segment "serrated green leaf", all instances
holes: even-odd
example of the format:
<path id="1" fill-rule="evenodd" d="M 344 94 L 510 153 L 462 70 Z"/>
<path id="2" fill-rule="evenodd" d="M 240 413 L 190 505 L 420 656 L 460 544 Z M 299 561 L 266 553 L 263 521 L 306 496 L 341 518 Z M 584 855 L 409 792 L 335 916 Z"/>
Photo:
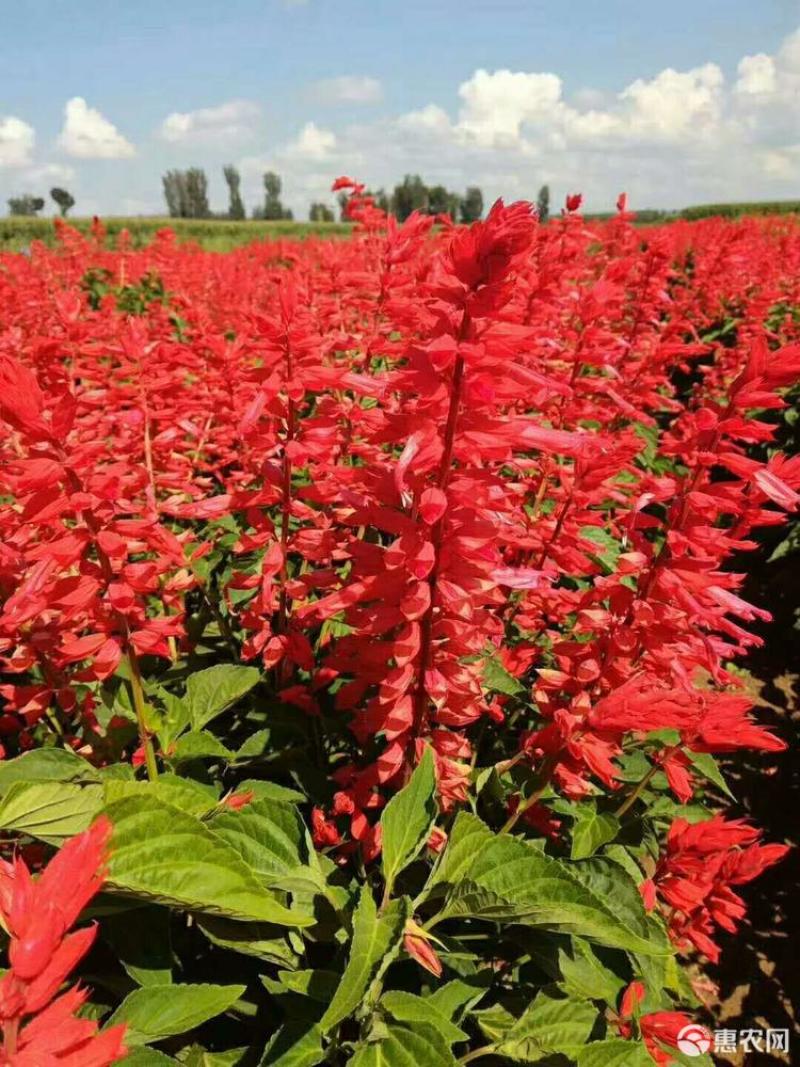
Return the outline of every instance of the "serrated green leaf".
<path id="1" fill-rule="evenodd" d="M 325 1055 L 322 1042 L 323 1033 L 319 1026 L 300 1023 L 289 1023 L 278 1030 L 266 1048 L 264 1057 L 260 1062 L 260 1067 L 314 1067 L 323 1062 Z"/>
<path id="2" fill-rule="evenodd" d="M 253 800 L 239 811 L 223 809 L 211 819 L 208 825 L 214 834 L 228 843 L 252 870 L 268 883 L 294 872 L 308 861 L 304 825 L 295 808 L 287 804 L 268 799 Z"/>
<path id="3" fill-rule="evenodd" d="M 261 675 L 257 668 L 234 664 L 218 664 L 192 674 L 187 681 L 185 698 L 190 710 L 193 730 L 200 730 L 215 717 L 226 710 L 258 684 Z"/>
<path id="4" fill-rule="evenodd" d="M 387 897 L 391 892 L 397 875 L 414 860 L 424 846 L 430 834 L 437 812 L 435 767 L 433 753 L 430 747 L 426 746 L 423 756 L 405 787 L 392 797 L 381 816 L 382 838 L 382 863 Z"/>
<path id="5" fill-rule="evenodd" d="M 257 799 L 269 799 L 288 804 L 303 803 L 307 799 L 305 795 L 299 791 L 274 782 L 258 779 L 247 779 L 239 783 L 236 791 L 241 792 L 252 791 Z"/>
<path id="6" fill-rule="evenodd" d="M 563 1053 L 567 1055 L 585 1045 L 598 1016 L 597 1008 L 588 1000 L 557 999 L 540 992 L 533 1002 L 498 1045 L 497 1052 L 517 1062 L 533 1063 L 541 1059 L 545 1053 Z"/>
<path id="7" fill-rule="evenodd" d="M 210 758 L 233 759 L 233 754 L 221 741 L 208 731 L 202 730 L 192 730 L 182 735 L 176 742 L 168 757 L 170 762 L 177 764 L 195 759 Z"/>
<path id="8" fill-rule="evenodd" d="M 380 975 L 399 952 L 406 921 L 409 915 L 409 903 L 406 897 L 391 901 L 379 916 L 369 885 L 363 886 L 353 917 L 353 932 L 348 962 L 339 987 L 320 1023 L 323 1031 L 328 1032 L 360 1006 L 370 986 Z"/>
<path id="9" fill-rule="evenodd" d="M 27 782 L 17 781 L 9 787 L 0 803 L 0 830 L 27 834 L 45 842 L 58 845 L 68 838 L 87 829 L 101 808 L 102 802 L 102 788 L 98 785 L 82 785 L 53 781 Z"/>
<path id="10" fill-rule="evenodd" d="M 482 998 L 485 994 L 491 981 L 491 974 L 487 971 L 480 972 L 471 979 L 455 979 L 438 988 L 426 996 L 426 1000 L 442 1014 L 451 1021 L 461 1016 L 464 1011 L 473 1008 Z"/>
<path id="11" fill-rule="evenodd" d="M 107 805 L 126 797 L 154 797 L 159 798 L 189 814 L 199 816 L 206 814 L 213 810 L 219 802 L 216 788 L 192 780 L 165 773 L 160 775 L 155 782 L 111 779 L 105 781 L 103 785 L 104 804 Z"/>
<path id="12" fill-rule="evenodd" d="M 476 817 L 463 812 L 458 815 L 441 862 L 428 885 L 429 897 L 447 896 L 436 922 L 456 916 L 513 921 L 576 934 L 609 946 L 647 953 L 667 954 L 670 950 L 662 929 L 647 918 L 636 884 L 617 864 L 604 858 L 570 861 L 549 857 L 520 837 L 494 833 Z"/>
<path id="13" fill-rule="evenodd" d="M 246 987 L 237 985 L 229 986 L 200 984 L 196 985 L 178 985 L 150 986 L 136 990 L 129 994 L 107 1022 L 106 1028 L 122 1023 L 126 1024 L 125 1041 L 128 1046 L 144 1045 L 191 1030 L 225 1011 L 241 997 Z"/>
<path id="14" fill-rule="evenodd" d="M 558 951 L 558 966 L 562 980 L 559 984 L 569 996 L 579 999 L 592 999 L 601 997 L 610 1004 L 615 1004 L 619 995 L 626 982 L 601 962 L 591 945 L 578 938 L 573 938 L 569 952 L 563 949 Z"/>
<path id="15" fill-rule="evenodd" d="M 13 784 L 19 782 L 95 782 L 99 781 L 98 771 L 84 759 L 68 749 L 52 748 L 40 748 L 32 750 L 12 759 L 0 762 L 0 794 L 4 793 Z"/>
<path id="16" fill-rule="evenodd" d="M 280 904 L 230 845 L 195 818 L 155 797 L 127 797 L 108 805 L 105 810 L 114 827 L 106 888 L 192 911 L 211 913 L 236 919 L 262 921 L 283 926 L 306 926 L 313 921 L 289 910 Z"/>
<path id="17" fill-rule="evenodd" d="M 283 928 L 265 923 L 243 922 L 205 914 L 197 917 L 198 926 L 211 943 L 225 949 L 254 957 L 288 968 L 297 967 L 299 957 L 290 944 L 286 932 Z"/>
<path id="18" fill-rule="evenodd" d="M 386 1035 L 382 1040 L 363 1046 L 348 1063 L 348 1067 L 458 1067 L 452 1053 L 437 1031 L 422 1022 L 412 1030 L 401 1026 L 390 1026 Z"/>
<path id="19" fill-rule="evenodd" d="M 577 817 L 573 830 L 571 850 L 571 856 L 572 860 L 583 859 L 593 855 L 601 846 L 608 843 L 614 839 L 619 831 L 620 826 L 619 819 L 611 813 L 597 812 L 593 805 L 587 804 L 580 804 L 575 809 Z"/>
<path id="20" fill-rule="evenodd" d="M 468 1035 L 453 1023 L 432 1004 L 430 1000 L 407 992 L 394 990 L 384 993 L 379 1005 L 399 1022 L 412 1024 L 427 1023 L 440 1033 L 448 1045 L 468 1040 Z"/>

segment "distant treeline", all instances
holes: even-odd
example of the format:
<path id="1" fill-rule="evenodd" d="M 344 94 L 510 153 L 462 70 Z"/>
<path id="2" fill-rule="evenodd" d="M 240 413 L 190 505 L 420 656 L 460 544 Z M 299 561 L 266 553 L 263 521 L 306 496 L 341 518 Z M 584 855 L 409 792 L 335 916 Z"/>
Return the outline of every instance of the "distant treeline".
<path id="1" fill-rule="evenodd" d="M 407 175 L 390 191 L 380 188 L 368 191 L 378 207 L 404 221 L 414 210 L 431 215 L 447 215 L 459 222 L 470 223 L 482 217 L 484 210 L 484 195 L 479 185 L 469 186 L 463 194 L 448 189 L 442 184 L 428 185 L 420 175 Z M 162 176 L 162 189 L 170 219 L 244 221 L 249 217 L 241 193 L 241 174 L 233 164 L 223 166 L 223 174 L 228 190 L 228 207 L 226 212 L 213 212 L 209 201 L 207 176 L 203 168 L 171 169 Z M 643 209 L 635 212 L 636 220 L 641 224 L 656 223 L 678 218 L 693 219 L 715 216 L 730 218 L 746 215 L 790 214 L 800 212 L 800 200 L 696 205 L 675 211 Z M 263 222 L 293 222 L 293 213 L 282 202 L 282 178 L 271 170 L 263 174 L 263 199 L 250 210 L 250 219 Z M 348 195 L 340 192 L 335 205 L 322 201 L 314 201 L 308 206 L 309 223 L 322 224 L 347 221 L 346 207 Z M 27 193 L 7 200 L 10 216 L 36 218 L 46 205 L 44 197 Z M 67 216 L 76 199 L 66 189 L 54 188 L 49 191 L 62 216 Z M 550 190 L 547 184 L 541 186 L 535 198 L 539 220 L 547 221 L 550 214 Z M 586 214 L 587 219 L 601 220 L 613 217 L 614 212 Z"/>

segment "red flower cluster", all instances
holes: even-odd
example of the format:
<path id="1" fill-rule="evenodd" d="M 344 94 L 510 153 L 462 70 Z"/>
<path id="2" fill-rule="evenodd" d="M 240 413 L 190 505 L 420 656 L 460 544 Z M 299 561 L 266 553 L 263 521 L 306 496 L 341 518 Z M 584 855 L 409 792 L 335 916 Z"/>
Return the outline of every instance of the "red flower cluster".
<path id="1" fill-rule="evenodd" d="M 100 889 L 104 879 L 103 865 L 112 825 L 101 818 L 87 831 L 70 840 L 51 861 L 40 877 L 34 881 L 24 861 L 18 858 L 12 862 L 0 861 L 0 917 L 10 937 L 9 968 L 0 982 L 0 1024 L 3 1036 L 0 1064 L 17 1067 L 107 1067 L 124 1057 L 124 1025 L 113 1027 L 98 1035 L 96 1021 L 76 1016 L 89 992 L 76 986 L 56 997 L 60 986 L 89 949 L 95 937 L 96 926 L 69 932 L 82 910 Z"/>
<path id="2" fill-rule="evenodd" d="M 780 861 L 789 850 L 788 846 L 777 844 L 759 845 L 759 831 L 740 820 L 726 821 L 721 815 L 717 815 L 707 821 L 691 825 L 682 819 L 675 820 L 669 830 L 665 847 L 652 878 L 643 883 L 641 890 L 646 906 L 651 909 L 659 902 L 668 910 L 670 936 L 680 948 L 694 947 L 714 962 L 719 961 L 720 949 L 713 936 L 717 926 L 733 934 L 746 912 L 744 903 L 731 887 L 744 884 L 756 878 L 767 868 Z"/>
<path id="3" fill-rule="evenodd" d="M 785 391 L 799 379 L 800 229 L 794 220 L 684 223 L 638 230 L 621 196 L 616 219 L 589 225 L 574 193 L 560 217 L 542 226 L 529 205 L 496 203 L 485 220 L 468 228 L 414 214 L 402 226 L 379 210 L 362 185 L 343 177 L 353 239 L 256 244 L 220 257 L 178 244 L 167 231 L 144 251 L 104 247 L 99 226 L 88 240 L 61 225 L 59 248 L 4 259 L 0 279 L 0 418 L 6 431 L 0 447 L 0 642 L 0 735 L 8 756 L 30 747 L 52 730 L 97 763 L 131 755 L 137 744 L 101 702 L 120 676 L 131 688 L 143 760 L 156 767 L 141 682 L 154 661 L 190 655 L 208 629 L 233 659 L 259 663 L 284 711 L 317 720 L 334 786 L 311 820 L 316 845 L 375 859 L 381 847 L 377 818 L 388 797 L 407 781 L 426 742 L 434 752 L 442 809 L 464 803 L 481 744 L 538 780 L 534 796 L 507 798 L 510 819 L 555 836 L 561 828 L 547 804 L 549 786 L 570 800 L 620 790 L 627 750 L 643 746 L 652 774 L 662 769 L 680 802 L 695 791 L 692 755 L 784 746 L 756 721 L 732 662 L 758 642 L 747 626 L 769 616 L 744 600 L 732 557 L 755 547 L 754 531 L 781 523 L 800 501 L 800 460 L 772 450 Z M 668 857 L 654 883 L 664 899 L 684 879 L 700 893 L 676 937 L 709 951 L 708 923 L 737 910 L 720 892 L 756 865 L 749 847 L 693 874 Z"/>

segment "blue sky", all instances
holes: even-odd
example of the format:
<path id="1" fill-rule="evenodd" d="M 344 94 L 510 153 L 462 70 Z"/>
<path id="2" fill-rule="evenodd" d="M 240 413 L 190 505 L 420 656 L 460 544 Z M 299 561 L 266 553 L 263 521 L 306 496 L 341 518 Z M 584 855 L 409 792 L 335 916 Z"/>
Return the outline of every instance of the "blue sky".
<path id="1" fill-rule="evenodd" d="M 621 189 L 627 189 L 635 206 L 673 206 L 710 199 L 797 196 L 800 179 L 800 4 L 783 0 L 676 0 L 669 4 L 574 0 L 566 5 L 508 0 L 408 0 L 404 3 L 342 0 L 116 1 L 18 0 L 3 12 L 3 61 L 0 67 L 0 198 L 62 184 L 73 190 L 80 213 L 135 213 L 161 210 L 160 174 L 170 166 L 202 165 L 208 170 L 215 209 L 226 205 L 221 165 L 232 161 L 242 169 L 244 194 L 251 206 L 259 197 L 260 173 L 270 167 L 283 175 L 286 200 L 301 217 L 340 171 L 386 186 L 410 171 L 459 189 L 476 182 L 491 196 L 532 196 L 545 180 L 556 197 L 580 189 L 592 208 L 607 208 Z"/>

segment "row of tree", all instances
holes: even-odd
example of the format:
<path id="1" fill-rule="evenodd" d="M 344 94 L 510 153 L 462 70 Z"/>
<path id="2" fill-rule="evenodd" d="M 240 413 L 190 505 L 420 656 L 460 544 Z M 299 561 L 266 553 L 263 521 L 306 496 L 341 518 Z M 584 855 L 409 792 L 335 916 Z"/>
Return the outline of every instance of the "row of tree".
<path id="1" fill-rule="evenodd" d="M 45 198 L 28 194 L 24 194 L 17 197 L 12 197 L 7 201 L 10 215 L 15 216 L 25 216 L 29 217 L 36 216 L 45 207 Z M 63 218 L 75 204 L 75 198 L 66 189 L 55 187 L 50 190 L 50 196 L 57 205 Z"/>
<path id="2" fill-rule="evenodd" d="M 451 191 L 441 184 L 428 186 L 419 175 L 407 175 L 389 194 L 382 188 L 371 193 L 379 207 L 404 222 L 415 210 L 430 215 L 446 214 L 464 223 L 469 223 L 481 218 L 484 208 L 483 194 L 479 186 L 470 186 L 463 195 Z M 162 176 L 163 191 L 169 215 L 174 218 L 202 219 L 215 217 L 210 207 L 207 176 L 203 168 L 193 167 L 185 170 L 171 169 Z M 282 181 L 278 174 L 269 170 L 263 175 L 264 199 L 251 213 L 251 218 L 265 220 L 291 220 L 294 214 L 281 203 Z M 236 167 L 230 164 L 222 168 L 229 195 L 228 211 L 222 217 L 234 220 L 243 220 L 248 216 L 241 194 L 241 176 Z M 10 215 L 35 216 L 43 209 L 45 202 L 43 198 L 27 194 L 7 200 Z M 334 222 L 335 210 L 323 201 L 315 201 L 310 205 L 309 218 L 311 222 Z M 62 216 L 66 216 L 75 203 L 74 197 L 65 189 L 56 187 L 49 191 Z M 537 203 L 540 218 L 545 222 L 549 216 L 549 187 L 545 184 L 539 191 Z M 339 196 L 339 219 L 346 219 L 347 193 Z"/>
<path id="3" fill-rule="evenodd" d="M 441 184 L 428 186 L 419 175 L 408 175 L 389 193 L 382 189 L 371 192 L 378 206 L 403 221 L 415 210 L 431 215 L 446 214 L 463 222 L 472 222 L 482 216 L 484 204 L 482 190 L 476 186 L 470 186 L 463 195 L 451 191 Z M 170 216 L 178 218 L 213 218 L 208 198 L 208 182 L 204 171 L 198 167 L 185 170 L 170 170 L 163 177 L 163 190 Z M 278 174 L 269 170 L 263 176 L 264 200 L 251 211 L 251 218 L 269 220 L 292 219 L 293 215 L 281 202 L 282 182 Z M 234 220 L 246 219 L 246 210 L 241 194 L 241 176 L 236 167 L 230 164 L 222 168 L 229 195 L 229 207 L 224 217 Z M 336 215 L 333 207 L 323 201 L 314 201 L 309 207 L 309 219 L 313 222 L 334 222 Z M 342 193 L 339 198 L 339 218 L 345 220 L 347 195 Z"/>

